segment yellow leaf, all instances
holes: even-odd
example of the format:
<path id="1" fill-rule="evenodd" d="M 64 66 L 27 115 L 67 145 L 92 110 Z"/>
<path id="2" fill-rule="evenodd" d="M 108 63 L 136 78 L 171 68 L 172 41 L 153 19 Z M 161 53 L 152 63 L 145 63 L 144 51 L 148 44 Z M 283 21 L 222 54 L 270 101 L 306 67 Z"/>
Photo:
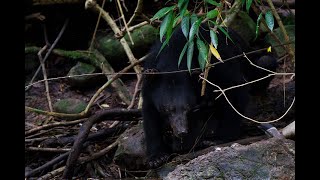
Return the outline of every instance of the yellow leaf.
<path id="1" fill-rule="evenodd" d="M 211 53 L 220 61 L 223 63 L 222 59 L 221 59 L 220 55 L 216 49 L 214 48 L 212 44 L 209 45 Z"/>
<path id="2" fill-rule="evenodd" d="M 267 50 L 267 52 L 271 52 L 271 46 L 269 46 Z"/>

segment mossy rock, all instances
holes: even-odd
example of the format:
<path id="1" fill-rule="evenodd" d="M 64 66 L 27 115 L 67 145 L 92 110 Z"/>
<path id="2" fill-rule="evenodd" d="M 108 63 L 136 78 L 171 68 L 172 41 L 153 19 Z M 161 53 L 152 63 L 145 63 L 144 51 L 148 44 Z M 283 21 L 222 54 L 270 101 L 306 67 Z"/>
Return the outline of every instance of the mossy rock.
<path id="1" fill-rule="evenodd" d="M 95 67 L 92 65 L 86 63 L 80 62 L 78 62 L 75 66 L 71 68 L 67 76 L 71 76 L 68 80 L 69 84 L 74 87 L 84 87 L 88 86 L 88 84 L 93 83 L 90 81 L 93 81 L 95 77 L 96 76 L 76 76 L 74 75 L 91 74 L 95 72 L 96 72 L 96 67 Z"/>
<path id="2" fill-rule="evenodd" d="M 87 105 L 88 104 L 83 101 L 78 99 L 68 98 L 69 99 L 64 99 L 60 100 L 55 103 L 54 103 L 53 107 L 55 112 L 61 113 L 74 114 L 82 112 L 86 107 Z"/>
<path id="3" fill-rule="evenodd" d="M 112 66 L 116 65 L 121 66 L 127 66 L 128 64 L 127 56 L 119 40 L 114 37 L 114 32 L 106 34 L 100 32 L 97 36 L 95 43 L 95 48 L 100 51 Z M 136 58 L 142 57 L 147 52 L 158 36 L 158 30 L 152 26 L 150 25 L 146 25 L 141 27 L 140 27 L 131 32 L 131 36 L 134 43 L 134 45 L 132 45 L 130 40 L 127 34 L 124 36 Z"/>

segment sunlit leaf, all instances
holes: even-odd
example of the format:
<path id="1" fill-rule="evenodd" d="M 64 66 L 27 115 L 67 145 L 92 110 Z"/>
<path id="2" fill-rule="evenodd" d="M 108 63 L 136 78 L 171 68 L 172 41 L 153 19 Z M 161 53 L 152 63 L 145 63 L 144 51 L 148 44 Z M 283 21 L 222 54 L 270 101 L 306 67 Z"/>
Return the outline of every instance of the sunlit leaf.
<path id="1" fill-rule="evenodd" d="M 223 62 L 221 58 L 219 53 L 218 52 L 213 46 L 212 44 L 209 45 L 211 53 L 220 61 Z"/>
<path id="2" fill-rule="evenodd" d="M 271 52 L 271 46 L 269 46 L 267 50 L 267 52 Z"/>
<path id="3" fill-rule="evenodd" d="M 270 10 L 266 12 L 265 17 L 266 23 L 269 29 L 272 31 L 274 26 L 274 18 L 271 10 Z"/>
<path id="4" fill-rule="evenodd" d="M 182 59 L 186 51 L 188 46 L 188 42 L 187 41 L 183 49 L 180 54 L 178 63 L 178 67 L 179 67 Z"/>
<path id="5" fill-rule="evenodd" d="M 171 23 L 171 22 L 173 18 L 173 11 L 170 11 L 165 17 L 162 22 L 160 26 L 160 42 L 162 42 L 162 39 L 165 33 L 166 33 L 169 28 L 168 28 Z M 172 29 L 172 26 L 171 27 Z"/>
<path id="6" fill-rule="evenodd" d="M 198 60 L 200 67 L 202 70 L 203 71 L 205 67 L 208 56 L 208 51 L 207 47 L 203 41 L 199 38 L 197 38 L 197 47 L 199 51 L 198 58 Z"/>
<path id="7" fill-rule="evenodd" d="M 190 73 L 191 73 L 191 63 L 193 58 L 194 46 L 194 41 L 192 40 L 193 41 L 188 41 L 189 46 L 188 44 L 187 57 L 187 67 Z"/>
<path id="8" fill-rule="evenodd" d="M 188 16 L 184 16 L 186 17 L 183 17 L 181 24 L 181 28 L 183 33 L 186 38 L 188 38 L 190 23 L 190 17 Z"/>
<path id="9" fill-rule="evenodd" d="M 248 13 L 251 6 L 252 2 L 252 0 L 247 0 L 246 3 L 246 10 Z"/>
<path id="10" fill-rule="evenodd" d="M 260 13 L 257 19 L 256 29 L 255 34 L 255 39 L 254 40 L 258 37 L 259 29 L 260 21 L 262 17 L 262 13 Z"/>
<path id="11" fill-rule="evenodd" d="M 150 20 L 153 21 L 156 19 L 159 19 L 166 15 L 166 14 L 171 11 L 175 8 L 175 4 L 174 6 L 166 7 L 159 10 Z"/>
<path id="12" fill-rule="evenodd" d="M 217 49 L 218 43 L 218 38 L 216 34 L 216 32 L 214 32 L 211 28 L 210 33 L 211 41 L 215 48 Z"/>
<path id="13" fill-rule="evenodd" d="M 210 11 L 207 13 L 207 18 L 210 19 L 217 17 L 217 16 L 219 12 L 219 11 L 215 9 Z"/>

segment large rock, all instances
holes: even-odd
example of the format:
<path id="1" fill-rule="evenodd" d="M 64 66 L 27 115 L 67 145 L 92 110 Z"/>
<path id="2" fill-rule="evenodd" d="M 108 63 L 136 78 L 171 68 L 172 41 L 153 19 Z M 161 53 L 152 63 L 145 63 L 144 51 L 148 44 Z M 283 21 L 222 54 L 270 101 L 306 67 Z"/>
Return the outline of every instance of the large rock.
<path id="1" fill-rule="evenodd" d="M 178 165 L 176 169 L 163 178 L 165 180 L 204 179 L 279 179 L 295 179 L 295 142 L 291 140 L 271 138 L 273 139 L 264 140 L 247 146 L 238 145 L 230 147 L 224 147 L 204 155 L 198 157 L 190 161 L 184 165 Z"/>
<path id="2" fill-rule="evenodd" d="M 127 169 L 138 169 L 145 168 L 147 159 L 146 158 L 146 148 L 144 132 L 141 123 L 137 125 L 132 127 L 133 128 L 128 129 L 118 138 L 119 144 L 114 157 L 115 162 L 119 165 Z"/>

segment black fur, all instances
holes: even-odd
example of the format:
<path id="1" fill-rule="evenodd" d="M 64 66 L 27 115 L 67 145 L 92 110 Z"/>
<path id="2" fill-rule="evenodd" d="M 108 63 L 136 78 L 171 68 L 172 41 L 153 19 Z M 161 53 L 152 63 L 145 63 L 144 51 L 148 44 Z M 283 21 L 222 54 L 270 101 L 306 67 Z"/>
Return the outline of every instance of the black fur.
<path id="1" fill-rule="evenodd" d="M 142 90 L 143 100 L 142 115 L 147 147 L 147 153 L 149 160 L 149 166 L 153 168 L 157 167 L 164 163 L 168 158 L 170 153 L 182 150 L 190 150 L 198 141 L 202 137 L 208 137 L 214 134 L 215 140 L 228 141 L 236 139 L 240 133 L 241 117 L 232 109 L 223 96 L 216 99 L 220 93 L 212 91 L 218 89 L 213 86 L 207 84 L 206 92 L 204 96 L 200 96 L 201 86 L 201 82 L 198 76 L 200 74 L 199 70 L 191 73 L 187 71 L 178 73 L 162 74 L 144 75 Z M 161 45 L 160 41 L 151 48 L 152 55 L 144 62 L 144 69 L 149 72 L 167 72 L 187 69 L 187 62 L 186 53 L 179 67 L 178 62 L 179 56 L 187 40 L 182 33 L 181 29 L 177 29 L 172 36 L 167 47 L 166 46 L 158 56 Z M 224 89 L 233 86 L 241 84 L 253 79 L 265 75 L 265 72 L 249 72 L 250 68 L 245 58 L 242 57 L 218 64 L 209 70 L 208 80 Z M 218 36 L 219 41 L 218 50 L 220 55 L 223 60 L 241 54 L 250 50 L 248 45 L 233 31 L 229 28 L 228 32 L 235 44 L 234 45 L 221 31 Z M 245 112 L 250 92 L 256 92 L 253 86 L 245 86 L 226 91 L 226 95 L 236 109 L 242 113 Z M 199 36 L 203 40 L 210 42 L 209 30 L 202 26 L 199 30 Z M 198 51 L 195 43 L 194 55 L 191 68 L 198 68 Z M 211 64 L 219 61 L 212 55 Z M 257 62 L 256 57 L 251 55 L 253 62 Z M 173 135 L 167 133 L 173 130 Z M 264 83 L 269 84 L 269 81 Z"/>

